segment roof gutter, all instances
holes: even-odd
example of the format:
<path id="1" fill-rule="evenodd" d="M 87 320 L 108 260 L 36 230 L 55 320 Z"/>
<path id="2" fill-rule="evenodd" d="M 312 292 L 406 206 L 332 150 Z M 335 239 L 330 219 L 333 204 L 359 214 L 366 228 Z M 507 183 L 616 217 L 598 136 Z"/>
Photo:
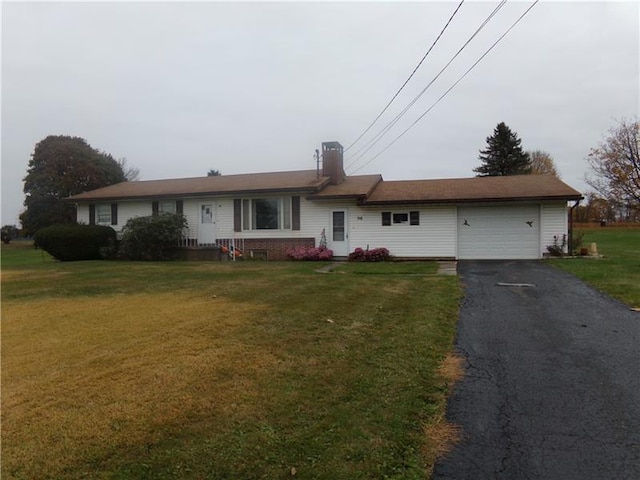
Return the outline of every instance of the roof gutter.
<path id="1" fill-rule="evenodd" d="M 436 199 L 422 199 L 400 200 L 380 200 L 378 201 L 364 200 L 362 205 L 399 205 L 422 204 L 446 204 L 450 205 L 470 203 L 487 203 L 510 202 L 527 202 L 550 201 L 579 201 L 584 197 L 575 195 L 569 196 L 550 196 L 528 197 L 500 197 L 488 198 Z"/>
<path id="2" fill-rule="evenodd" d="M 63 198 L 62 201 L 77 203 L 98 202 L 102 201 L 106 202 L 113 201 L 148 200 L 162 198 L 189 198 L 212 197 L 221 197 L 235 195 L 245 195 L 268 194 L 283 193 L 304 192 L 309 191 L 313 192 L 318 191 L 316 187 L 291 187 L 287 188 L 276 188 L 249 190 L 238 190 L 228 191 L 185 193 L 161 193 L 140 195 L 88 197 L 77 198 L 76 196 Z"/>

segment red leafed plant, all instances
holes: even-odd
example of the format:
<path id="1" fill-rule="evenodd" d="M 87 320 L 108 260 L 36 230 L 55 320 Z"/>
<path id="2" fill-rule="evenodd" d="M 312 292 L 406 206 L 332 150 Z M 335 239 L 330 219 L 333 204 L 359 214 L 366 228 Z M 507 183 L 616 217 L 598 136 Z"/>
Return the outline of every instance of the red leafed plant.
<path id="1" fill-rule="evenodd" d="M 381 248 L 367 249 L 365 250 L 359 247 L 349 254 L 348 261 L 359 262 L 382 262 L 390 259 L 389 249 L 383 247 Z"/>
<path id="2" fill-rule="evenodd" d="M 288 257 L 294 260 L 307 261 L 317 261 L 330 260 L 333 256 L 333 251 L 329 249 L 325 246 L 315 247 L 308 247 L 298 246 L 288 251 L 287 254 Z"/>

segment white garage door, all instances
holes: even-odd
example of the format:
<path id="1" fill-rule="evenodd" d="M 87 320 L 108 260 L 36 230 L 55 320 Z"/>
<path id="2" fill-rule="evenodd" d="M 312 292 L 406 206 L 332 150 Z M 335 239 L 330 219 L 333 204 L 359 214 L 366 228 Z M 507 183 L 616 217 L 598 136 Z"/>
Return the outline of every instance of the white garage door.
<path id="1" fill-rule="evenodd" d="M 540 259 L 540 211 L 538 205 L 527 206 L 466 207 L 458 207 L 458 259 Z"/>

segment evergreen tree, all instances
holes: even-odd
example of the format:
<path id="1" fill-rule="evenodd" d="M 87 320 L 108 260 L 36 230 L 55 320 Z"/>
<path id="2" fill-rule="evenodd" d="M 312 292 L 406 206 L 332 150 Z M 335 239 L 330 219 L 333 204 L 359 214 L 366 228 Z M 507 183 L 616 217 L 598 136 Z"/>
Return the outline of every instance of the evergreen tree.
<path id="1" fill-rule="evenodd" d="M 122 166 L 110 155 L 92 148 L 85 140 L 79 137 L 61 136 L 49 136 L 36 144 L 24 181 L 25 205 L 26 209 L 20 216 L 23 229 L 26 234 L 32 234 L 42 228 L 58 223 L 76 223 L 75 208 L 73 204 L 61 200 L 75 194 L 126 181 Z"/>
<path id="2" fill-rule="evenodd" d="M 527 174 L 531 172 L 531 163 L 528 154 L 523 151 L 521 146 L 521 142 L 516 133 L 512 132 L 504 122 L 500 122 L 494 130 L 493 135 L 486 138 L 488 146 L 487 149 L 480 151 L 479 158 L 483 164 L 473 170 L 480 176 L 501 176 Z"/>

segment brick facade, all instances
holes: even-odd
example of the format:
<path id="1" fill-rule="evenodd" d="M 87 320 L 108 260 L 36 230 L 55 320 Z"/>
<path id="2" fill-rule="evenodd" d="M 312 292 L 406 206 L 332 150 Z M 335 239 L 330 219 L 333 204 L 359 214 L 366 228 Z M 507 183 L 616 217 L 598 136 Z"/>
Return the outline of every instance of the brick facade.
<path id="1" fill-rule="evenodd" d="M 249 256 L 253 250 L 255 255 L 266 251 L 268 260 L 288 260 L 287 252 L 293 248 L 301 246 L 311 248 L 315 247 L 315 238 L 264 238 L 262 239 L 244 239 L 244 255 Z"/>

